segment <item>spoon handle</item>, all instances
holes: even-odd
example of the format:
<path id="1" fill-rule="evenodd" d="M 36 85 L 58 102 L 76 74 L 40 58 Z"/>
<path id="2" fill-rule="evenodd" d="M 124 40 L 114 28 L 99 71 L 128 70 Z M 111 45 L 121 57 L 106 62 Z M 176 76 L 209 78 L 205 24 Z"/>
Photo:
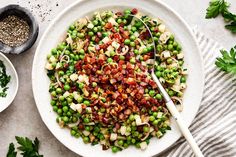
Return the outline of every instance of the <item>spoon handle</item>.
<path id="1" fill-rule="evenodd" d="M 173 116 L 177 123 L 180 130 L 187 141 L 192 149 L 196 157 L 204 157 L 204 156 L 201 151 L 193 137 L 188 128 L 185 124 L 180 114 L 174 104 L 170 97 L 167 93 L 157 77 L 156 76 L 153 69 L 152 73 L 152 77 L 156 83 L 166 102 L 166 105 L 172 116 Z"/>

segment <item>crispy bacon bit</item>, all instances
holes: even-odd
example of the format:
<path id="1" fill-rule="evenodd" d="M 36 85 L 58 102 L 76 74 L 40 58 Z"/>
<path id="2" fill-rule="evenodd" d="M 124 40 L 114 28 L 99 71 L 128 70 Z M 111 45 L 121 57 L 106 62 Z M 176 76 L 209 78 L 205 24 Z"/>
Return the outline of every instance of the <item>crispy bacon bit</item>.
<path id="1" fill-rule="evenodd" d="M 112 23 L 108 22 L 109 23 L 106 23 L 104 27 L 107 29 L 111 29 L 112 27 Z"/>
<path id="2" fill-rule="evenodd" d="M 133 15 L 137 14 L 138 13 L 138 9 L 137 8 L 133 8 L 131 12 Z"/>

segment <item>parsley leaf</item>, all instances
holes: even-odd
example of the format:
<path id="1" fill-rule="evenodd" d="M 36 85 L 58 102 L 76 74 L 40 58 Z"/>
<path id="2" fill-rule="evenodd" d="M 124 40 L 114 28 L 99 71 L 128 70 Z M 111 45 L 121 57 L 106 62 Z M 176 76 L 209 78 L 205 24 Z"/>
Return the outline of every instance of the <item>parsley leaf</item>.
<path id="1" fill-rule="evenodd" d="M 214 0 L 210 1 L 210 4 L 208 8 L 207 9 L 206 17 L 207 19 L 211 18 L 215 18 L 216 17 L 221 13 L 227 11 L 227 9 L 229 6 L 229 4 L 223 0 Z"/>
<path id="2" fill-rule="evenodd" d="M 16 157 L 17 153 L 15 150 L 15 148 L 13 143 L 10 143 L 9 148 L 7 155 L 7 157 Z"/>
<path id="3" fill-rule="evenodd" d="M 209 7 L 207 8 L 206 17 L 204 18 L 214 18 L 218 16 L 220 13 L 224 18 L 227 23 L 229 23 L 224 27 L 229 30 L 233 33 L 236 33 L 236 15 L 231 13 L 231 12 L 228 11 L 229 4 L 224 0 L 212 0 L 210 3 Z"/>
<path id="4" fill-rule="evenodd" d="M 225 28 L 230 30 L 232 33 L 236 33 L 236 21 L 235 21 L 233 22 L 232 22 L 229 24 L 225 26 Z"/>
<path id="5" fill-rule="evenodd" d="M 222 50 L 220 51 L 222 55 L 221 59 L 219 56 L 217 59 L 215 63 L 217 67 L 218 67 L 222 70 L 226 72 L 236 74 L 236 46 L 232 47 L 234 48 L 231 48 L 230 52 L 225 51 L 227 50 Z"/>
<path id="6" fill-rule="evenodd" d="M 16 139 L 18 143 L 20 146 L 19 145 L 18 149 L 23 152 L 20 154 L 24 156 L 22 157 L 43 157 L 43 155 L 41 155 L 38 153 L 39 145 L 39 141 L 36 137 L 34 141 L 33 141 L 26 137 L 25 138 L 16 136 Z"/>

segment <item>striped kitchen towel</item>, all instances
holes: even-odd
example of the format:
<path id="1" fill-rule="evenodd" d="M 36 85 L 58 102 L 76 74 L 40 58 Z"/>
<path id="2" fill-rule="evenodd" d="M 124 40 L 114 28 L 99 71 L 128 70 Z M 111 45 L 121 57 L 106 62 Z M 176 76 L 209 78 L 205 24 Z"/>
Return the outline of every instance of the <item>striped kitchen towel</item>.
<path id="1" fill-rule="evenodd" d="M 215 65 L 215 61 L 216 57 L 220 56 L 219 50 L 223 48 L 217 43 L 210 39 L 206 37 L 201 33 L 194 29 L 194 33 L 198 42 L 201 54 L 203 58 L 204 65 L 205 79 L 205 87 L 202 102 L 198 113 L 191 126 L 190 125 L 190 130 L 198 144 L 203 153 L 205 157 L 236 157 L 236 84 L 235 77 L 230 74 L 227 74 L 219 70 Z M 191 149 L 186 141 L 182 137 L 174 146 L 163 154 L 163 156 L 172 157 L 193 157 L 194 155 Z"/>

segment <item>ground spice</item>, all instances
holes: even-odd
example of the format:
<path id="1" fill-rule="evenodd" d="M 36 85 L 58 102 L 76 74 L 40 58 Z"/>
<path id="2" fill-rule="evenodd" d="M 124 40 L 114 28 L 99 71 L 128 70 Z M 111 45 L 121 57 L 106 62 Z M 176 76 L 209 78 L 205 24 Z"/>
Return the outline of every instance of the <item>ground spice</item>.
<path id="1" fill-rule="evenodd" d="M 0 42 L 1 42 L 12 47 L 14 46 L 18 46 L 24 43 L 28 38 L 30 33 L 29 28 L 29 27 L 28 23 L 24 20 L 16 16 L 12 15 L 10 15 L 0 21 Z"/>

